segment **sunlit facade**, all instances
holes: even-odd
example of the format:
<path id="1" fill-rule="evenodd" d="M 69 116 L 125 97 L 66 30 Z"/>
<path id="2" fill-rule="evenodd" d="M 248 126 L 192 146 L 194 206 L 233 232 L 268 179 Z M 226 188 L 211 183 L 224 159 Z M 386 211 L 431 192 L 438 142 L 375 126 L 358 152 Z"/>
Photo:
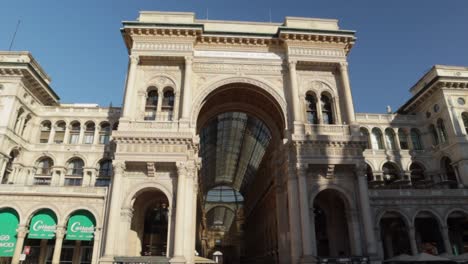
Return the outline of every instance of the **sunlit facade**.
<path id="1" fill-rule="evenodd" d="M 340 29 L 337 20 L 289 17 L 282 23 L 270 23 L 198 20 L 193 13 L 141 12 L 137 21 L 124 21 L 121 32 L 129 54 L 128 70 L 122 107 L 102 107 L 92 104 L 62 104 L 50 85 L 50 78 L 28 52 L 0 52 L 0 263 L 174 263 L 279 263 L 378 263 L 403 254 L 414 256 L 424 253 L 452 258 L 468 252 L 468 140 L 468 92 L 468 68 L 435 65 L 410 90 L 410 99 L 397 110 L 386 114 L 355 113 L 348 74 L 347 56 L 355 42 L 354 31 Z"/>

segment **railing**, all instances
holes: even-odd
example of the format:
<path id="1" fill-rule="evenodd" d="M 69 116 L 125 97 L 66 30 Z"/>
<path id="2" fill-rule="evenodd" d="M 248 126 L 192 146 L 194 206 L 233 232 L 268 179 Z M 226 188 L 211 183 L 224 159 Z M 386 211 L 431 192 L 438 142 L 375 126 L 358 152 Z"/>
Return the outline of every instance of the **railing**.
<path id="1" fill-rule="evenodd" d="M 356 116 L 356 121 L 359 122 L 363 122 L 367 123 L 372 122 L 380 123 L 385 122 L 400 122 L 404 123 L 413 122 L 417 122 L 421 121 L 419 117 L 415 115 L 409 115 L 387 114 L 383 114 L 361 113 L 357 113 Z"/>
<path id="2" fill-rule="evenodd" d="M 100 196 L 105 197 L 108 188 L 102 188 L 79 186 L 58 186 L 36 185 L 29 186 L 23 185 L 0 184 L 0 195 L 19 195 L 24 194 L 43 195 L 52 196 L 50 195 L 63 196 L 63 195 L 70 196 L 79 195 L 88 196 Z"/>
<path id="3" fill-rule="evenodd" d="M 174 130 L 178 128 L 178 124 L 177 122 L 165 121 L 131 121 L 133 122 L 129 122 L 121 123 L 119 129 L 124 130 L 122 131 L 129 130 L 133 131 L 144 130 L 151 130 L 155 129 L 168 130 Z"/>
<path id="4" fill-rule="evenodd" d="M 468 189 L 377 189 L 369 190 L 369 195 L 371 198 L 386 197 L 413 197 L 418 198 L 418 197 L 422 198 L 429 197 L 464 197 L 468 196 Z"/>
<path id="5" fill-rule="evenodd" d="M 309 124 L 305 124 L 305 130 L 306 134 L 313 135 L 350 135 L 350 130 L 348 125 L 321 125 Z"/>
<path id="6" fill-rule="evenodd" d="M 52 177 L 50 176 L 35 176 L 34 179 L 33 184 L 36 185 L 50 185 L 51 183 Z"/>

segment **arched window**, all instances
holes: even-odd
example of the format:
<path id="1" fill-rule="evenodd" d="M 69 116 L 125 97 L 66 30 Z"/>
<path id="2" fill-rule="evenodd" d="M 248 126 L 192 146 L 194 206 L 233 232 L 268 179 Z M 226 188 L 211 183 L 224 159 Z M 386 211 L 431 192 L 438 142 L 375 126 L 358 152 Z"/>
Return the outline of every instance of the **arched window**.
<path id="1" fill-rule="evenodd" d="M 393 130 L 394 129 L 388 128 L 385 131 L 385 135 L 387 146 L 390 149 L 394 150 L 396 149 L 395 138 L 395 134 Z"/>
<path id="2" fill-rule="evenodd" d="M 443 157 L 441 160 L 441 172 L 443 179 L 441 180 L 449 182 L 448 183 L 448 186 L 451 188 L 457 188 L 458 183 L 456 175 L 453 167 L 451 163 L 452 163 L 451 159 L 447 157 Z"/>
<path id="3" fill-rule="evenodd" d="M 398 135 L 400 144 L 400 148 L 404 150 L 405 150 L 409 149 L 408 138 L 408 136 L 405 130 L 401 128 L 398 131 Z"/>
<path id="4" fill-rule="evenodd" d="M 308 93 L 305 98 L 306 102 L 307 122 L 313 124 L 318 124 L 317 106 L 317 102 L 316 97 L 312 94 Z"/>
<path id="5" fill-rule="evenodd" d="M 412 128 L 410 134 L 411 132 L 411 138 L 414 150 L 423 150 L 423 147 L 421 139 L 421 135 L 418 129 L 414 128 Z"/>
<path id="6" fill-rule="evenodd" d="M 398 179 L 398 175 L 399 171 L 397 167 L 392 163 L 388 162 L 383 165 L 383 170 L 382 168 L 383 174 L 384 185 L 389 185 L 396 181 Z"/>
<path id="7" fill-rule="evenodd" d="M 366 177 L 369 184 L 371 182 L 374 181 L 374 177 L 372 169 L 370 165 L 366 163 Z"/>
<path id="8" fill-rule="evenodd" d="M 417 163 L 412 163 L 410 167 L 411 178 L 411 182 L 414 184 L 425 179 L 424 172 L 424 168 L 420 165 Z"/>
<path id="9" fill-rule="evenodd" d="M 84 144 L 93 144 L 94 138 L 95 129 L 95 125 L 94 122 L 89 122 L 87 123 L 86 123 L 84 135 Z"/>
<path id="10" fill-rule="evenodd" d="M 43 121 L 41 124 L 40 141 L 40 143 L 48 143 L 49 138 L 51 131 L 51 122 L 49 121 Z"/>
<path id="11" fill-rule="evenodd" d="M 371 141 L 369 133 L 367 129 L 363 127 L 361 127 L 360 130 L 360 134 L 363 138 L 364 136 L 366 140 L 366 149 L 369 149 L 371 145 Z"/>
<path id="12" fill-rule="evenodd" d="M 172 120 L 173 116 L 172 118 L 174 107 L 174 102 L 175 98 L 173 90 L 170 88 L 166 88 L 163 94 L 162 111 L 166 113 L 165 114 L 163 117 L 163 120 Z"/>
<path id="13" fill-rule="evenodd" d="M 84 173 L 84 161 L 79 158 L 72 158 L 67 164 L 67 168 L 65 178 L 65 185 L 68 186 L 81 186 Z"/>
<path id="14" fill-rule="evenodd" d="M 111 127 L 109 123 L 106 122 L 102 122 L 100 126 L 100 132 L 99 143 L 102 144 L 108 144 L 109 142 L 111 131 Z"/>
<path id="15" fill-rule="evenodd" d="M 37 163 L 36 173 L 35 174 L 34 181 L 34 185 L 50 185 L 52 178 L 52 168 L 54 164 L 51 158 L 47 157 L 42 157 L 44 158 L 39 159 Z"/>
<path id="16" fill-rule="evenodd" d="M 111 179 L 112 174 L 113 176 L 113 172 L 112 161 L 110 160 L 104 160 L 99 163 L 99 174 L 96 180 L 95 186 L 109 186 Z"/>
<path id="17" fill-rule="evenodd" d="M 146 102 L 145 111 L 145 115 L 144 119 L 147 120 L 155 120 L 156 116 L 158 101 L 158 92 L 156 87 L 149 87 L 148 90 Z"/>
<path id="18" fill-rule="evenodd" d="M 372 139 L 371 141 L 372 145 L 372 149 L 384 149 L 383 141 L 382 137 L 382 133 L 381 133 L 380 129 L 377 128 L 373 128 L 372 131 Z"/>
<path id="19" fill-rule="evenodd" d="M 22 108 L 21 107 L 18 111 L 17 116 L 15 122 L 14 128 L 15 132 L 19 132 L 22 115 L 24 114 L 24 109 Z"/>
<path id="20" fill-rule="evenodd" d="M 28 114 L 25 119 L 21 132 L 21 135 L 24 136 L 24 134 L 28 125 L 30 120 L 31 120 L 31 115 Z"/>
<path id="21" fill-rule="evenodd" d="M 59 144 L 63 143 L 64 139 L 65 132 L 66 128 L 66 124 L 64 121 L 60 121 L 56 123 L 55 128 L 55 132 L 54 143 Z"/>
<path id="22" fill-rule="evenodd" d="M 72 144 L 78 144 L 79 142 L 79 137 L 81 128 L 81 124 L 77 121 L 73 122 L 72 121 L 70 128 L 70 138 L 69 143 Z"/>
<path id="23" fill-rule="evenodd" d="M 429 132 L 431 135 L 433 142 L 434 145 L 438 145 L 439 143 L 438 135 L 435 127 L 432 123 L 429 127 Z"/>
<path id="24" fill-rule="evenodd" d="M 1 180 L 1 184 L 5 184 L 10 183 L 10 181 L 9 177 L 13 170 L 13 164 L 19 155 L 19 151 L 15 149 L 16 150 L 11 151 L 10 154 L 9 158 L 5 167 L 4 175 L 3 176 Z"/>
<path id="25" fill-rule="evenodd" d="M 440 139 L 441 143 L 445 143 L 447 140 L 447 134 L 446 129 L 444 123 L 445 122 L 441 119 L 438 119 L 437 123 L 437 127 L 439 131 Z"/>
<path id="26" fill-rule="evenodd" d="M 322 113 L 323 124 L 334 124 L 334 120 L 332 110 L 332 105 L 330 97 L 324 94 L 322 94 L 320 99 L 321 103 L 321 107 Z"/>
<path id="27" fill-rule="evenodd" d="M 462 113 L 462 118 L 465 129 L 466 134 L 468 134 L 468 114 L 467 112 L 463 112 L 465 113 Z"/>

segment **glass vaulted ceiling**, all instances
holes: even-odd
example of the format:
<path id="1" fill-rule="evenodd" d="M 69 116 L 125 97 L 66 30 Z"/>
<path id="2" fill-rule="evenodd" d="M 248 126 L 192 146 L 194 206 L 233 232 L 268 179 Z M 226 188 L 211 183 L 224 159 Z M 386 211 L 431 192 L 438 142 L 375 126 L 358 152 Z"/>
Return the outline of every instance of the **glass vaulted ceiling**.
<path id="1" fill-rule="evenodd" d="M 208 122 L 203 128 L 201 132 L 202 179 L 204 190 L 206 191 L 217 185 L 227 185 L 242 193 L 254 177 L 271 139 L 271 133 L 265 124 L 258 119 L 241 112 L 227 112 L 217 116 Z"/>

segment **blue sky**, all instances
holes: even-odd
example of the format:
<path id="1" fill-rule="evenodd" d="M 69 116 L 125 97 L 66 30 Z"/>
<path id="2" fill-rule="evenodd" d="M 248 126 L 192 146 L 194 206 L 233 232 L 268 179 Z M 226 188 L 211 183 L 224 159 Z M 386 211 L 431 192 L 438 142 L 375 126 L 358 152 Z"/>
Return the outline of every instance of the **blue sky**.
<path id="1" fill-rule="evenodd" d="M 468 0 L 397 0 L 387 1 L 365 0 L 291 0 L 287 1 L 247 0 L 226 1 L 220 0 L 195 1 L 169 0 L 84 0 L 76 1 L 54 0 L 17 0 L 3 2 L 0 11 L 0 49 L 7 50 L 17 22 L 21 18 L 21 25 L 12 50 L 30 50 L 52 79 L 52 87 L 60 95 L 62 103 L 98 103 L 105 106 L 112 102 L 114 106 L 121 105 L 128 60 L 127 53 L 119 31 L 122 20 L 135 20 L 140 10 L 183 11 L 196 12 L 197 18 L 205 19 L 208 11 L 208 19 L 268 21 L 270 8 L 273 22 L 282 22 L 285 16 L 300 16 L 339 19 L 341 28 L 357 31 L 357 43 L 349 55 L 350 75 L 356 110 L 360 112 L 385 112 L 385 106 L 390 105 L 395 110 L 410 97 L 408 90 L 433 64 L 444 64 L 468 66 Z"/>

